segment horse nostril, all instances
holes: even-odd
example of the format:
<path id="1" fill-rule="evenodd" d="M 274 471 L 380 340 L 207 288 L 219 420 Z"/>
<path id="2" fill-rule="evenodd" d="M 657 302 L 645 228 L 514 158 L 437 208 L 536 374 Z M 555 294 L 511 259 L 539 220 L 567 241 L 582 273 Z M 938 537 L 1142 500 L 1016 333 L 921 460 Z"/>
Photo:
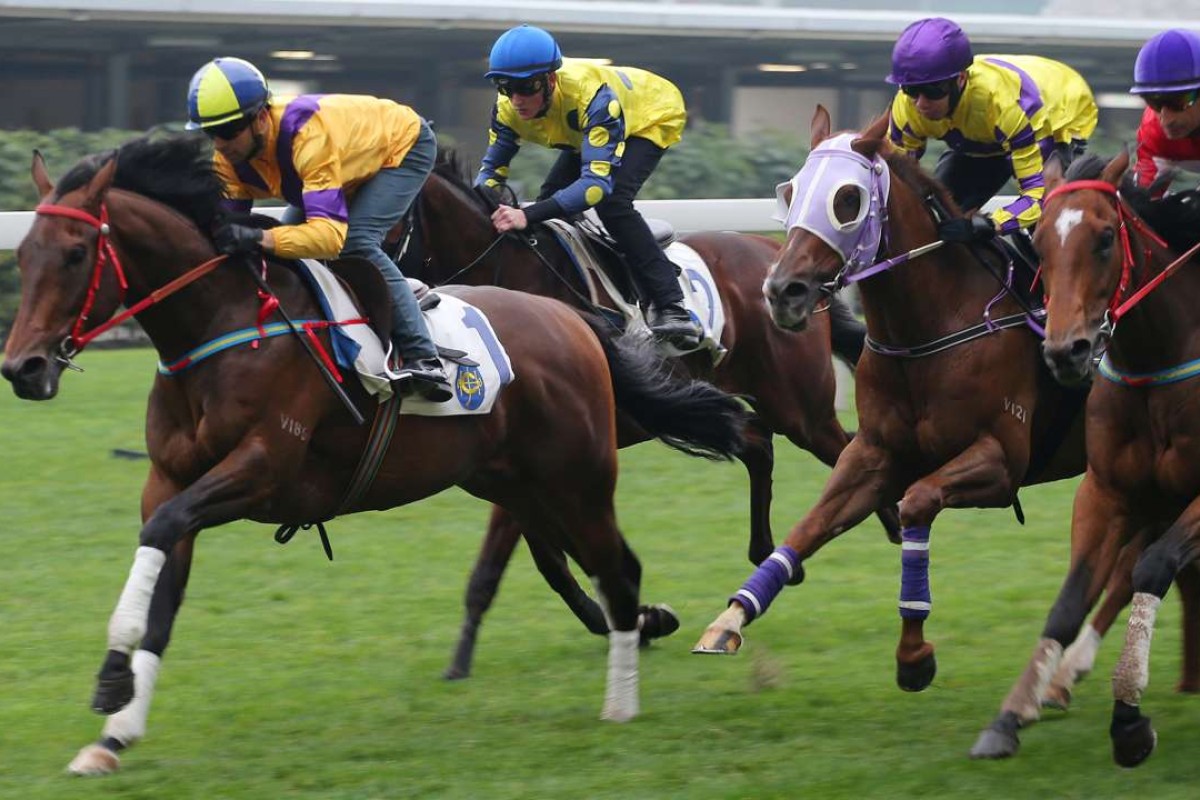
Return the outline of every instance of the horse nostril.
<path id="1" fill-rule="evenodd" d="M 1092 344 L 1090 340 L 1085 338 L 1078 338 L 1072 343 L 1070 349 L 1070 357 L 1074 359 L 1079 359 L 1089 357 L 1092 351 Z"/>
<path id="2" fill-rule="evenodd" d="M 0 375 L 10 382 L 39 375 L 45 370 L 47 362 L 45 358 L 40 356 L 33 356 L 18 362 L 14 366 L 13 362 L 6 360 L 0 368 Z"/>
<path id="3" fill-rule="evenodd" d="M 793 282 L 788 284 L 783 288 L 782 295 L 791 300 L 803 300 L 809 293 L 809 289 L 808 285 L 802 282 Z"/>

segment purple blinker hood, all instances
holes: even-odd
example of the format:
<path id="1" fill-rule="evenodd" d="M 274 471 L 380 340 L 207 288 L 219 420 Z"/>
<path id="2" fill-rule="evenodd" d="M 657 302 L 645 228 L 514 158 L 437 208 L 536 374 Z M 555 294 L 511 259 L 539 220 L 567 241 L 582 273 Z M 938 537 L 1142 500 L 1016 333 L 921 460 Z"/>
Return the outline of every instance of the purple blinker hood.
<path id="1" fill-rule="evenodd" d="M 825 140 L 812 150 L 802 168 L 790 181 L 777 186 L 777 212 L 774 218 L 784 224 L 786 232 L 798 227 L 818 237 L 839 254 L 843 262 L 843 273 L 848 277 L 873 265 L 886 222 L 886 210 L 890 187 L 890 172 L 879 156 L 869 159 L 851 149 L 851 143 L 859 137 L 853 133 L 843 133 Z M 859 213 L 854 220 L 842 224 L 834 215 L 833 200 L 842 187 L 853 187 L 860 195 Z M 793 190 L 790 207 L 783 196 L 789 184 Z"/>

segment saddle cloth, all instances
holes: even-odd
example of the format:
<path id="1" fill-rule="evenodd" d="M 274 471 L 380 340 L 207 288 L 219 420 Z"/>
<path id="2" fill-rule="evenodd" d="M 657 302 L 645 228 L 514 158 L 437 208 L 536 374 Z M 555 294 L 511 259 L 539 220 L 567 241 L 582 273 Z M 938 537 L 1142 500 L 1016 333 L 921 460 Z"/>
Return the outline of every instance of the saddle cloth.
<path id="1" fill-rule="evenodd" d="M 696 348 L 683 351 L 668 343 L 659 344 L 659 349 L 667 355 L 676 356 L 699 350 L 708 350 L 715 366 L 727 353 L 721 342 L 725 321 L 724 308 L 711 272 L 701 256 L 693 249 L 680 242 L 673 242 L 663 250 L 671 262 L 680 268 L 678 279 L 683 295 L 685 308 L 701 325 L 705 334 Z M 586 287 L 591 301 L 599 307 L 614 306 L 624 319 L 626 330 L 641 331 L 649 336 L 650 332 L 643 313 L 636 301 L 624 296 L 597 256 L 589 235 L 568 221 L 553 219 L 546 222 L 570 257 Z"/>
<path id="2" fill-rule="evenodd" d="M 453 360 L 441 356 L 442 365 L 453 385 L 454 397 L 440 404 L 415 396 L 407 397 L 401 405 L 401 413 L 425 416 L 448 416 L 489 413 L 501 389 L 515 378 L 509 357 L 487 318 L 479 309 L 451 295 L 440 294 L 438 303 L 422 312 L 434 342 L 442 349 L 462 351 L 467 355 Z M 335 359 L 339 366 L 356 373 L 365 389 L 382 403 L 391 397 L 392 390 L 385 366 L 385 348 L 367 324 L 330 327 Z M 298 261 L 300 271 L 312 287 L 327 319 L 333 321 L 360 319 L 362 315 L 341 283 L 326 266 L 315 260 Z"/>

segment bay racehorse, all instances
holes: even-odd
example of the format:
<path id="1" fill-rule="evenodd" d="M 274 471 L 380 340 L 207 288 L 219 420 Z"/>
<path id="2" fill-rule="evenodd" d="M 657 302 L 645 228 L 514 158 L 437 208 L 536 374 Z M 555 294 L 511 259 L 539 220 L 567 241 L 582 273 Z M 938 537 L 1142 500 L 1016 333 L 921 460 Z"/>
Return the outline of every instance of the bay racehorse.
<path id="1" fill-rule="evenodd" d="M 738 401 L 705 384 L 681 385 L 664 375 L 654 354 L 632 347 L 555 300 L 489 287 L 448 290 L 486 315 L 507 353 L 515 376 L 487 415 L 443 417 L 402 415 L 372 483 L 347 505 L 346 494 L 368 444 L 368 431 L 330 391 L 297 336 L 281 336 L 222 351 L 182 372 L 157 375 L 148 403 L 146 428 L 150 470 L 141 498 L 143 524 L 133 566 L 109 624 L 108 645 L 91 706 L 108 717 L 100 741 L 83 749 L 70 767 L 76 773 L 103 773 L 118 768 L 118 752 L 142 738 L 157 675 L 187 583 L 196 537 L 201 531 L 239 518 L 290 526 L 329 520 L 338 513 L 388 508 L 416 501 L 454 485 L 506 509 L 527 533 L 571 554 L 595 582 L 612 627 L 604 718 L 621 721 L 637 715 L 638 584 L 640 567 L 617 527 L 613 505 L 617 465 L 614 390 L 622 396 L 622 407 L 653 435 L 729 457 L 737 447 L 744 414 Z M 31 172 L 43 199 L 32 227 L 17 250 L 23 293 L 0 370 L 21 399 L 53 399 L 63 370 L 104 322 L 133 311 L 165 364 L 174 364 L 197 348 L 239 329 L 255 329 L 277 304 L 299 318 L 320 318 L 319 307 L 298 275 L 283 264 L 261 262 L 269 292 L 255 284 L 258 265 L 217 259 L 209 236 L 222 192 L 202 136 L 133 141 L 112 155 L 85 158 L 53 187 L 39 154 Z M 349 402 L 366 411 L 374 403 L 359 386 L 345 385 Z"/>
<path id="2" fill-rule="evenodd" d="M 750 561 L 758 565 L 774 548 L 770 525 L 774 435 L 778 433 L 831 467 L 850 439 L 836 416 L 828 318 L 823 314 L 805 331 L 784 331 L 773 324 L 760 292 L 768 267 L 779 253 L 779 243 L 767 237 L 727 232 L 709 232 L 684 236 L 682 242 L 696 251 L 708 265 L 723 305 L 726 323 L 722 342 L 727 352 L 715 367 L 707 350 L 674 359 L 677 371 L 713 381 L 718 387 L 746 398 L 755 412 L 748 430 L 748 445 L 739 454 L 750 480 Z M 403 265 L 404 272 L 438 285 L 451 281 L 479 285 L 492 284 L 557 298 L 582 309 L 594 309 L 585 284 L 564 248 L 547 227 L 497 238 L 489 218 L 497 203 L 489 193 L 476 193 L 454 151 L 443 151 L 416 204 L 416 222 Z M 445 676 L 458 679 L 468 675 L 479 625 L 497 592 L 501 576 L 520 537 L 520 528 L 503 509 L 495 509 L 477 562 L 468 583 L 461 637 Z M 527 542 L 540 571 L 581 621 L 595 634 L 607 631 L 602 613 L 571 576 L 561 555 L 535 539 Z M 646 432 L 619 413 L 619 438 L 622 447 L 647 440 Z M 879 514 L 890 536 L 899 537 L 894 507 Z"/>
<path id="3" fill-rule="evenodd" d="M 1074 420 L 1080 393 L 1059 387 L 1041 362 L 1040 341 L 1018 301 L 999 289 L 1009 262 L 996 250 L 939 243 L 932 201 L 958 214 L 947 191 L 921 171 L 915 159 L 894 150 L 885 139 L 886 115 L 860 134 L 831 135 L 829 114 L 819 106 L 812 121 L 812 150 L 801 172 L 781 192 L 789 206 L 787 241 L 763 288 L 777 323 L 790 329 L 806 326 L 824 291 L 858 277 L 867 325 L 867 346 L 855 375 L 859 432 L 839 459 L 817 503 L 792 530 L 782 546 L 752 576 L 698 641 L 697 653 L 735 653 L 742 643 L 741 628 L 762 614 L 782 588 L 804 579 L 803 561 L 879 507 L 899 500 L 902 526 L 901 636 L 896 652 L 898 685 L 906 691 L 923 691 L 936 676 L 935 646 L 924 638 L 924 623 L 931 609 L 928 572 L 930 527 L 946 508 L 1014 506 L 1020 486 L 1076 475 L 1083 467 L 1082 419 Z"/>
<path id="4" fill-rule="evenodd" d="M 998 717 L 981 734 L 971 754 L 989 757 L 1011 756 L 1018 748 L 1017 729 L 1037 718 L 1037 707 L 1047 676 L 1064 672 L 1062 662 L 1083 660 L 1087 667 L 1111 616 L 1085 630 L 1072 644 L 1122 545 L 1127 545 L 1120 557 L 1131 564 L 1116 572 L 1132 575 L 1118 594 L 1109 586 L 1109 600 L 1121 605 L 1132 599 L 1124 647 L 1112 679 L 1114 703 L 1110 732 L 1116 763 L 1127 767 L 1139 764 L 1152 753 L 1157 735 L 1140 709 L 1149 678 L 1148 659 L 1157 610 L 1173 579 L 1184 602 L 1184 664 L 1179 690 L 1200 690 L 1200 615 L 1197 597 L 1200 587 L 1200 392 L 1194 379 L 1200 372 L 1200 334 L 1194 325 L 1200 290 L 1193 245 L 1179 258 L 1134 208 L 1135 204 L 1167 239 L 1196 243 L 1200 222 L 1195 193 L 1152 204 L 1133 186 L 1117 192 L 1130 161 L 1124 153 L 1106 165 L 1100 158 L 1077 162 L 1067 173 L 1068 181 L 1050 191 L 1035 238 L 1047 297 L 1045 360 L 1057 379 L 1070 386 L 1092 378 L 1094 359 L 1103 356 L 1087 406 L 1087 470 L 1074 500 L 1070 569 L 1027 669 L 1005 700 Z M 1158 218 L 1172 207 L 1184 213 L 1173 221 Z"/>

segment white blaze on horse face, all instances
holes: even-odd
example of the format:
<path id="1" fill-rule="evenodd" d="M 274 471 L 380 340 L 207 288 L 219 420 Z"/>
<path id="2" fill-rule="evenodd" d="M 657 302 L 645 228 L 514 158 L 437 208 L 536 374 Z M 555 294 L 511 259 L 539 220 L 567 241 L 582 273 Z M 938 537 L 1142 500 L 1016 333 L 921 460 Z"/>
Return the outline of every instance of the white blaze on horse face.
<path id="1" fill-rule="evenodd" d="M 1065 247 L 1066 241 L 1070 233 L 1082 220 L 1083 214 L 1082 210 L 1072 208 L 1062 211 L 1055 221 L 1055 229 L 1059 235 L 1060 239 L 1060 245 Z"/>

